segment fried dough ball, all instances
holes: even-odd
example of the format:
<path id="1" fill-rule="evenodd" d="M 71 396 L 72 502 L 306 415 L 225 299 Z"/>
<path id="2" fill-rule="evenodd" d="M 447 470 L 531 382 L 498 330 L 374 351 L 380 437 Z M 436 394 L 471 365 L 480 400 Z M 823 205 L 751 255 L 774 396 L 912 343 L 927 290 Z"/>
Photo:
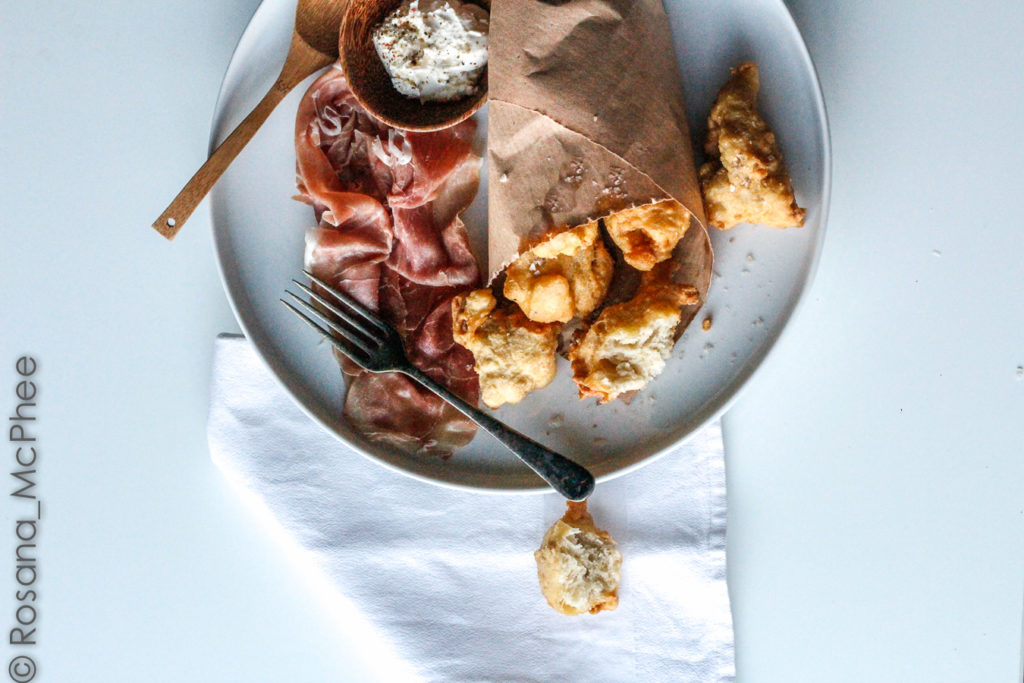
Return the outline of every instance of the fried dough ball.
<path id="1" fill-rule="evenodd" d="M 496 309 L 497 302 L 489 289 L 480 289 L 454 298 L 452 303 L 453 317 L 453 334 L 455 341 L 473 353 L 480 383 L 481 397 L 484 404 L 492 409 L 508 403 L 518 403 L 530 392 L 548 385 L 555 376 L 559 325 L 532 322 L 517 309 Z"/>
<path id="2" fill-rule="evenodd" d="M 690 223 L 690 212 L 675 200 L 665 200 L 659 202 L 625 210 L 605 218 L 605 225 L 612 240 L 622 250 L 625 262 L 641 271 L 649 271 L 658 263 L 670 258 L 676 245 L 685 233 Z"/>
<path id="3" fill-rule="evenodd" d="M 663 370 L 673 348 L 675 331 L 681 319 L 682 306 L 700 303 L 700 294 L 693 286 L 677 284 L 666 279 L 664 267 L 644 274 L 641 286 L 633 298 L 625 302 L 607 307 L 587 330 L 577 337 L 568 355 L 581 399 L 594 396 L 602 403 L 611 401 L 628 392 L 640 390 Z"/>
<path id="4" fill-rule="evenodd" d="M 604 298 L 612 277 L 613 260 L 601 241 L 597 222 L 592 222 L 567 230 L 551 234 L 522 254 L 507 267 L 504 296 L 517 303 L 525 315 L 531 320 L 542 323 L 567 322 L 576 316 L 584 316 L 594 311 Z"/>
<path id="5" fill-rule="evenodd" d="M 569 502 L 567 513 L 546 532 L 540 548 L 534 553 L 542 593 L 551 607 L 565 615 L 595 614 L 603 610 L 614 610 L 618 604 L 617 590 L 621 575 L 622 557 L 611 535 L 597 528 L 584 503 Z"/>
<path id="6" fill-rule="evenodd" d="M 773 133 L 756 110 L 756 98 L 759 87 L 758 67 L 752 62 L 745 62 L 732 70 L 732 76 L 720 91 L 708 119 L 709 130 L 705 150 L 710 159 L 699 170 L 706 215 L 710 224 L 724 230 L 743 222 L 781 228 L 802 226 L 806 210 L 797 207 L 791 182 Z"/>

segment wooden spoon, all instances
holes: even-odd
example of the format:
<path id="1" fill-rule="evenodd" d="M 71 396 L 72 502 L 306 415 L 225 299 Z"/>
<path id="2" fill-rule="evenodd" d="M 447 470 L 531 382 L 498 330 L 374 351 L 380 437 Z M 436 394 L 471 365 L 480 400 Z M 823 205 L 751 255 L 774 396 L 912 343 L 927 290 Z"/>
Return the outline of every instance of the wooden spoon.
<path id="1" fill-rule="evenodd" d="M 152 227 L 169 240 L 173 239 L 218 179 L 286 95 L 298 84 L 310 75 L 338 60 L 339 32 L 347 0 L 298 0 L 295 24 L 288 54 L 277 80 L 261 101 L 200 168 L 156 221 Z"/>

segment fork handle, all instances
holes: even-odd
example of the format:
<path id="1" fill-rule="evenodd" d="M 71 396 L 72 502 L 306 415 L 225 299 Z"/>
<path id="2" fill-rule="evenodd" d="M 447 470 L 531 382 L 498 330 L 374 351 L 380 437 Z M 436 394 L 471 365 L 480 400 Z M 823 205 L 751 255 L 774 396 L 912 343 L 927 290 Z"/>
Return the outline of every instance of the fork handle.
<path id="1" fill-rule="evenodd" d="M 401 371 L 441 397 L 482 428 L 496 438 L 530 467 L 556 491 L 569 500 L 584 501 L 592 492 L 595 486 L 594 477 L 587 469 L 509 427 L 468 403 L 417 368 L 411 366 Z"/>

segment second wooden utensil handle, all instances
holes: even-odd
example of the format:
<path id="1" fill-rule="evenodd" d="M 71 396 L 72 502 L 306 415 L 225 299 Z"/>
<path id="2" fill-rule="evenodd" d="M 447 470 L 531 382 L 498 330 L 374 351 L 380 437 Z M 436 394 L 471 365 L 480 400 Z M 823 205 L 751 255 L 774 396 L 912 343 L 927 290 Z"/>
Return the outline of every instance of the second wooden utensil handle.
<path id="1" fill-rule="evenodd" d="M 214 184 L 249 141 L 279 103 L 296 84 L 287 84 L 278 79 L 261 101 L 221 144 L 188 182 L 157 220 L 152 227 L 169 240 L 173 239 Z"/>
<path id="2" fill-rule="evenodd" d="M 279 76 L 269 91 L 250 113 L 215 151 L 194 175 L 152 226 L 156 230 L 168 240 L 172 240 L 229 165 L 250 140 L 280 102 L 294 87 L 308 76 L 331 63 L 331 57 L 312 48 L 298 34 L 293 33 L 288 55 Z"/>

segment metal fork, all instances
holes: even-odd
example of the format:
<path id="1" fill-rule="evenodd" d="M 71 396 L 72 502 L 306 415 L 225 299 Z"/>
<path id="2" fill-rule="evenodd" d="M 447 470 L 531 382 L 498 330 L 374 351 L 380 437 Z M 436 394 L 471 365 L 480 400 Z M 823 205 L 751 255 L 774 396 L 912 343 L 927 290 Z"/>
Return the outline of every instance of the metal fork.
<path id="1" fill-rule="evenodd" d="M 590 495 L 595 485 L 594 477 L 587 469 L 516 431 L 468 403 L 410 363 L 406 357 L 401 338 L 393 328 L 351 297 L 330 287 L 327 283 L 304 270 L 305 275 L 331 296 L 332 301 L 298 280 L 292 280 L 301 290 L 331 313 L 332 317 L 291 291 L 285 291 L 307 312 L 327 325 L 327 330 L 308 315 L 285 300 L 280 300 L 301 319 L 327 338 L 346 357 L 370 372 L 399 372 L 410 377 L 452 405 L 467 417 L 496 438 L 531 468 L 555 490 L 569 500 L 582 501 Z"/>

